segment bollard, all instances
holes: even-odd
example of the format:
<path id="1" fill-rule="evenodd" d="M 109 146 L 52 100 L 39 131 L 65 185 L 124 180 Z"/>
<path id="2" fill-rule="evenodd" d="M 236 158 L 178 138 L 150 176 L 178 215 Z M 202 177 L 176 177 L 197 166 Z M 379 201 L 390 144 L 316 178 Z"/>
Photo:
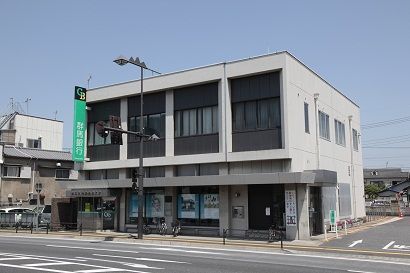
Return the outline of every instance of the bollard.
<path id="1" fill-rule="evenodd" d="M 345 235 L 347 235 L 347 220 L 345 220 L 344 223 L 345 231 Z"/>
<path id="2" fill-rule="evenodd" d="M 82 236 L 82 222 L 80 225 L 80 236 Z"/>
<path id="3" fill-rule="evenodd" d="M 327 228 L 325 223 L 324 226 L 324 232 L 325 240 L 328 241 L 327 234 Z"/>
<path id="4" fill-rule="evenodd" d="M 33 232 L 33 221 L 30 225 L 30 231 L 32 235 Z"/>
<path id="5" fill-rule="evenodd" d="M 47 223 L 46 230 L 46 234 L 50 233 L 49 232 L 50 225 L 51 224 Z"/>
<path id="6" fill-rule="evenodd" d="M 226 242 L 227 230 L 228 229 L 223 229 L 223 244 L 224 246 Z"/>
<path id="7" fill-rule="evenodd" d="M 281 246 L 281 250 L 283 250 L 283 230 L 280 230 L 280 236 Z"/>

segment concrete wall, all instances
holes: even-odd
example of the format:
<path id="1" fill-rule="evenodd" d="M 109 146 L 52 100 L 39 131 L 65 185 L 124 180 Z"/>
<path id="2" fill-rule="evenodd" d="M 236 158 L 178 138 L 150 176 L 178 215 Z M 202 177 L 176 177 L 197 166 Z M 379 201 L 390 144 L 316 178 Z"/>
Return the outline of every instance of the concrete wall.
<path id="1" fill-rule="evenodd" d="M 46 119 L 36 117 L 21 115 L 20 114 L 15 116 L 14 123 L 14 127 L 16 131 L 16 135 L 15 140 L 16 144 L 21 143 L 23 144 L 23 147 L 27 147 L 27 139 L 37 139 L 41 137 L 41 141 L 42 149 L 51 150 L 56 150 L 60 151 L 63 147 L 63 122 L 54 120 Z"/>

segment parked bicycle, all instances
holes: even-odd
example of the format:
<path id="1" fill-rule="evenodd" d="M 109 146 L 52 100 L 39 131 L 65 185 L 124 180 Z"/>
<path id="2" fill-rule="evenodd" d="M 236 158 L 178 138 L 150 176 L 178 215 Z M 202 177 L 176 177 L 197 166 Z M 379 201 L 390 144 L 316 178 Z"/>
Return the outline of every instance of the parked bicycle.
<path id="1" fill-rule="evenodd" d="M 181 229 L 181 225 L 179 220 L 178 219 L 176 220 L 172 223 L 172 231 L 173 237 L 177 237 L 180 233 Z"/>
<path id="2" fill-rule="evenodd" d="M 165 218 L 161 218 L 158 229 L 158 233 L 163 236 L 165 236 L 167 232 L 167 225 L 165 221 Z"/>

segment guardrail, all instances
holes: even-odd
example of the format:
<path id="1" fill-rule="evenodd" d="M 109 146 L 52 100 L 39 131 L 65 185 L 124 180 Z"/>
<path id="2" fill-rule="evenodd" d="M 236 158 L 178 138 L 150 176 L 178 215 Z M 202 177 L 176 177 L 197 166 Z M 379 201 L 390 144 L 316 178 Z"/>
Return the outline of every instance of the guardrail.
<path id="1" fill-rule="evenodd" d="M 271 242 L 280 241 L 281 245 L 281 249 L 283 249 L 283 241 L 285 237 L 285 232 L 283 228 L 276 228 L 272 227 L 268 230 L 251 230 L 229 229 L 224 229 L 222 239 L 223 237 L 223 244 L 225 244 L 227 239 L 253 240 L 262 241 L 266 241 Z"/>

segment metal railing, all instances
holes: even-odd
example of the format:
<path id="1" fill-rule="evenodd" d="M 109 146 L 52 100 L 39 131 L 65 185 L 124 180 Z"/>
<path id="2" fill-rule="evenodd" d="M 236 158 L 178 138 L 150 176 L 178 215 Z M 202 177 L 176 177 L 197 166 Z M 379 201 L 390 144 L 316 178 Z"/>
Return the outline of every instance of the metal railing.
<path id="1" fill-rule="evenodd" d="M 285 232 L 283 228 L 278 228 L 272 227 L 267 230 L 252 230 L 230 229 L 224 229 L 222 237 L 223 239 L 223 244 L 225 244 L 227 239 L 249 240 L 266 241 L 271 242 L 280 241 L 282 250 L 283 248 L 283 241 L 285 238 Z"/>

